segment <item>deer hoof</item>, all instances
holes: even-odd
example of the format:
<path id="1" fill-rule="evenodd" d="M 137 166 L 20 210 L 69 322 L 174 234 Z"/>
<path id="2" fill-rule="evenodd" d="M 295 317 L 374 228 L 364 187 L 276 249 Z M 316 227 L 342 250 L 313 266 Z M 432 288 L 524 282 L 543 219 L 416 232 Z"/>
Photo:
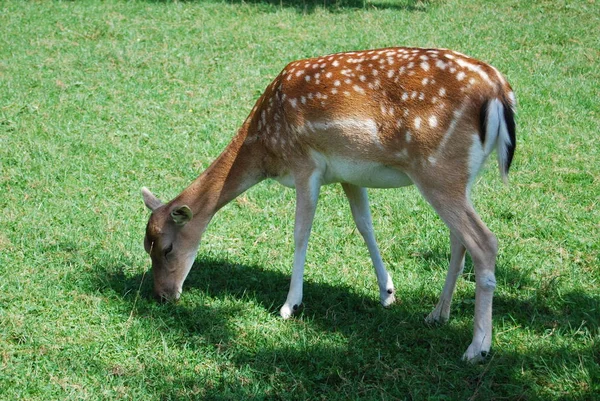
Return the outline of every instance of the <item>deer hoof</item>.
<path id="1" fill-rule="evenodd" d="M 386 308 L 390 307 L 396 300 L 394 293 L 394 289 L 389 289 L 385 291 L 387 292 L 381 294 L 381 301 L 380 301 L 383 307 Z"/>

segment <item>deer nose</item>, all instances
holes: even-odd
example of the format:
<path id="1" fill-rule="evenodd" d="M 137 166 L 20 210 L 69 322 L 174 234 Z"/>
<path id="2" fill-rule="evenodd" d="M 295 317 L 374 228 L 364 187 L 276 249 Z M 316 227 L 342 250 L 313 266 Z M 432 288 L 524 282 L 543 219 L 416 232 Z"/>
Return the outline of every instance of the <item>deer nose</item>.
<path id="1" fill-rule="evenodd" d="M 155 300 L 161 303 L 175 302 L 179 301 L 181 295 L 179 291 L 175 290 L 173 291 L 159 290 L 155 290 L 153 294 Z"/>

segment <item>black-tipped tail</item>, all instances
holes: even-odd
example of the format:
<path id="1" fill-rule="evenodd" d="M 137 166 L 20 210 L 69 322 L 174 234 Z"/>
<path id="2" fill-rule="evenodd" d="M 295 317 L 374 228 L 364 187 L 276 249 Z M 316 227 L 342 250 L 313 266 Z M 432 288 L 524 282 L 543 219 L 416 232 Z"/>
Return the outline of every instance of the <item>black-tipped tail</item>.
<path id="1" fill-rule="evenodd" d="M 506 144 L 506 159 L 504 167 L 504 175 L 507 176 L 513 159 L 516 148 L 516 129 L 515 116 L 513 108 L 514 107 L 509 100 L 505 99 L 502 101 L 504 114 L 504 121 L 510 142 L 511 143 Z"/>

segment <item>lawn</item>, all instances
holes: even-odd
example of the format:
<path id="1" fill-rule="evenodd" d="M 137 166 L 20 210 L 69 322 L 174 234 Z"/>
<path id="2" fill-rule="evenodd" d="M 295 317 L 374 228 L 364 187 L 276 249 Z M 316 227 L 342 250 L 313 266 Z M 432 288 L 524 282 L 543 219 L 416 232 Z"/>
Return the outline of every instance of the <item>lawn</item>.
<path id="1" fill-rule="evenodd" d="M 600 6 L 597 1 L 370 0 L 122 1 L 4 1 L 0 3 L 0 400 L 261 400 L 600 400 L 600 147 Z M 499 179 L 494 156 L 475 184 L 472 197 L 479 214 L 500 240 L 494 308 L 493 353 L 483 364 L 471 365 L 460 360 L 472 336 L 475 280 L 470 260 L 458 285 L 449 323 L 434 328 L 423 323 L 441 292 L 449 257 L 448 230 L 414 188 L 369 191 L 374 222 L 382 256 L 396 283 L 398 302 L 389 309 L 379 307 L 376 280 L 366 248 L 355 227 L 340 186 L 323 187 L 308 252 L 303 307 L 299 315 L 285 322 L 277 315 L 287 293 L 293 250 L 294 192 L 268 180 L 253 188 L 219 212 L 209 226 L 179 304 L 156 304 L 151 297 L 150 262 L 141 245 L 148 215 L 139 192 L 143 185 L 167 201 L 176 195 L 220 154 L 269 82 L 291 60 L 335 52 L 397 45 L 447 47 L 494 64 L 511 81 L 518 99 L 518 145 L 508 187 Z"/>

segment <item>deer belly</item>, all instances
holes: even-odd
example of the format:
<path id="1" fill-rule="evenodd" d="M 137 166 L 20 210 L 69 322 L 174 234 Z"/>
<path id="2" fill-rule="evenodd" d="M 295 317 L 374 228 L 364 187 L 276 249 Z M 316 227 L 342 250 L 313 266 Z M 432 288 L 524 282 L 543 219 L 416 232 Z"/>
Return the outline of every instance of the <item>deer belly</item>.
<path id="1" fill-rule="evenodd" d="M 339 156 L 324 155 L 318 152 L 313 151 L 311 155 L 316 167 L 314 172 L 320 179 L 322 185 L 337 183 L 347 183 L 362 187 L 373 188 L 396 188 L 411 185 L 412 181 L 404 172 L 396 168 L 372 161 L 356 160 Z M 287 187 L 295 188 L 295 184 L 294 174 L 290 171 L 285 172 L 287 173 L 272 177 L 281 184 Z"/>
<path id="2" fill-rule="evenodd" d="M 413 183 L 406 174 L 398 169 L 375 162 L 369 161 L 352 160 L 340 157 L 330 157 L 326 158 L 325 164 L 326 168 L 323 175 L 324 184 L 334 183 L 338 182 L 343 183 L 347 183 L 362 187 L 375 188 L 395 188 L 410 185 Z"/>

